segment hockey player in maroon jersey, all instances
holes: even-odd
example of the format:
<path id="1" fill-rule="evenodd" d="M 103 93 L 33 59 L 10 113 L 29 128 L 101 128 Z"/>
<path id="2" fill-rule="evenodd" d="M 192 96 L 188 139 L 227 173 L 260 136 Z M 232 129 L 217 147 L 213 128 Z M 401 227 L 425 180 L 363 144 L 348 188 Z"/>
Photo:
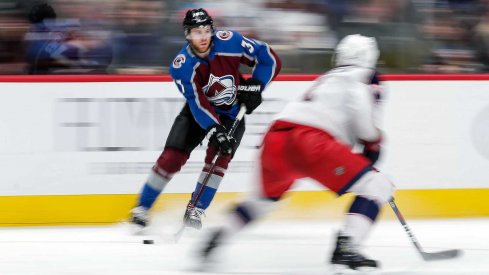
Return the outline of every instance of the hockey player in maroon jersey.
<path id="1" fill-rule="evenodd" d="M 242 103 L 247 107 L 247 115 L 262 103 L 261 93 L 281 70 L 281 61 L 267 43 L 244 37 L 238 32 L 215 30 L 211 16 L 204 9 L 194 9 L 187 12 L 183 21 L 184 32 L 188 42 L 176 56 L 170 68 L 170 73 L 178 89 L 186 99 L 186 103 L 174 122 L 162 153 L 156 162 L 140 194 L 137 205 L 131 212 L 131 222 L 142 227 L 148 224 L 148 212 L 157 198 L 172 178 L 186 162 L 194 148 L 207 136 L 209 143 L 206 153 L 205 165 L 196 185 L 191 201 L 188 205 L 184 220 L 189 227 L 201 229 L 201 217 L 211 202 L 222 180 L 230 161 L 239 145 L 245 130 L 245 121 L 241 121 L 232 137 L 228 136 L 227 132 L 235 119 Z M 192 203 L 202 186 L 202 182 L 209 171 L 212 160 L 220 149 L 221 154 L 217 157 L 215 167 L 198 201 Z M 251 78 L 245 79 L 239 71 L 240 63 L 254 68 Z"/>
<path id="2" fill-rule="evenodd" d="M 213 260 L 217 248 L 241 229 L 270 211 L 275 202 L 281 199 L 285 192 L 289 190 L 296 179 L 310 177 L 322 185 L 340 195 L 349 192 L 355 193 L 356 197 L 345 216 L 345 222 L 336 239 L 336 246 L 330 259 L 331 264 L 344 266 L 353 269 L 374 268 L 378 266 L 377 262 L 362 255 L 358 250 L 377 217 L 380 209 L 392 196 L 394 187 L 384 175 L 372 167 L 379 155 L 381 136 L 376 115 L 378 104 L 370 85 L 375 73 L 375 67 L 379 53 L 375 39 L 358 35 L 349 35 L 340 42 L 335 51 L 335 68 L 318 78 L 314 84 L 301 99 L 290 103 L 278 115 L 265 135 L 257 166 L 258 191 L 236 206 L 231 212 L 225 225 L 211 233 L 200 251 L 204 264 Z M 357 144 L 365 144 L 363 155 L 352 152 L 353 146 Z"/>

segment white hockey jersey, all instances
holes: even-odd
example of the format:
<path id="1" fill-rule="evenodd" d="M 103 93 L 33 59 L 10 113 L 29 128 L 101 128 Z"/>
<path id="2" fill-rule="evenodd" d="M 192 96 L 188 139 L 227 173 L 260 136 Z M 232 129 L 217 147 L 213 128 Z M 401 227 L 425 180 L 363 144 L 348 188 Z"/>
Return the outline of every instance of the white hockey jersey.
<path id="1" fill-rule="evenodd" d="M 368 84 L 373 73 L 372 69 L 368 69 L 354 66 L 346 66 L 336 68 L 319 77 L 311 88 L 299 99 L 288 104 L 276 117 L 276 119 L 314 127 L 324 130 L 342 142 L 353 147 L 359 140 L 370 141 L 375 141 L 379 139 L 381 134 L 379 128 L 380 121 L 376 116 L 375 99 L 372 93 L 371 88 Z"/>

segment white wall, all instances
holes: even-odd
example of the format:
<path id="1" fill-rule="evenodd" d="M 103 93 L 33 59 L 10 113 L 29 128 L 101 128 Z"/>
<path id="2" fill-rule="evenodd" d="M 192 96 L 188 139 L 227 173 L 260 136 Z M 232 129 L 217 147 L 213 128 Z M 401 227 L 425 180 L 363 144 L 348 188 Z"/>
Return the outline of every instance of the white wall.
<path id="1" fill-rule="evenodd" d="M 489 87 L 487 81 L 394 81 L 386 83 L 389 93 L 386 104 L 385 127 L 388 139 L 386 144 L 387 152 L 383 167 L 385 171 L 392 175 L 400 188 L 407 189 L 440 188 L 489 188 Z"/>
<path id="2" fill-rule="evenodd" d="M 108 83 L 0 83 L 0 195 L 79 194 L 110 194 L 137 193 L 145 180 L 147 172 L 159 155 L 173 120 L 183 104 L 183 96 L 179 94 L 172 82 L 158 82 Z M 442 188 L 488 188 L 489 154 L 489 94 L 487 81 L 394 81 L 385 83 L 388 93 L 384 120 L 386 136 L 385 152 L 379 167 L 392 177 L 399 189 Z M 285 102 L 296 97 L 309 86 L 310 82 L 279 81 L 273 83 L 265 93 L 266 100 L 253 115 L 247 117 L 247 133 L 222 185 L 220 191 L 243 191 L 249 188 L 251 165 L 260 137 L 274 113 L 282 108 Z M 204 152 L 203 147 L 195 150 L 186 166 L 165 191 L 169 193 L 191 191 L 202 165 Z M 313 185 L 308 183 L 299 185 L 299 189 L 315 189 Z"/>

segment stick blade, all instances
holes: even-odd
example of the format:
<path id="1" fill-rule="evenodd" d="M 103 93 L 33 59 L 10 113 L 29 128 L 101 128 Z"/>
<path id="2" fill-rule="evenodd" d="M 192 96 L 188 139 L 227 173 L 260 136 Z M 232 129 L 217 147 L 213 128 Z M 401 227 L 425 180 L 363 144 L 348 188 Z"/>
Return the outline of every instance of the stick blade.
<path id="1" fill-rule="evenodd" d="M 436 252 L 421 252 L 422 258 L 426 261 L 444 260 L 448 259 L 452 259 L 457 257 L 461 255 L 461 250 L 455 249 L 450 249 L 452 250 L 448 250 Z"/>
<path id="2" fill-rule="evenodd" d="M 181 225 L 183 226 L 174 234 L 174 239 L 175 243 L 179 243 L 178 242 L 183 234 L 183 233 L 185 229 L 185 225 Z"/>

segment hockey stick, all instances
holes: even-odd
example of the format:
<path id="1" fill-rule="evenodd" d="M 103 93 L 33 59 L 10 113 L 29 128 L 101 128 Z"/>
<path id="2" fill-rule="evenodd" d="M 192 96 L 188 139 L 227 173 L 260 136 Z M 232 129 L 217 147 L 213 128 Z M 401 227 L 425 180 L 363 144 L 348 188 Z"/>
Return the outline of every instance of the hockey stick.
<path id="1" fill-rule="evenodd" d="M 389 204 L 412 242 L 418 252 L 425 261 L 441 260 L 454 258 L 460 255 L 461 251 L 457 249 L 453 249 L 436 252 L 424 252 L 421 246 L 411 230 L 408 226 L 403 216 L 395 203 L 393 197 L 389 202 Z"/>
<path id="2" fill-rule="evenodd" d="M 199 200 L 211 176 L 215 169 L 217 157 L 220 155 L 220 150 L 214 157 L 211 163 L 211 166 L 208 171 L 201 184 L 201 186 L 198 192 L 193 200 L 189 205 L 191 208 L 195 208 L 196 204 Z M 236 130 L 239 124 L 243 118 L 246 112 L 246 105 L 242 104 L 234 122 L 233 123 L 228 133 L 228 136 L 232 136 Z M 178 241 L 185 229 L 188 216 L 186 216 L 184 221 L 182 225 L 175 235 L 175 240 Z"/>

